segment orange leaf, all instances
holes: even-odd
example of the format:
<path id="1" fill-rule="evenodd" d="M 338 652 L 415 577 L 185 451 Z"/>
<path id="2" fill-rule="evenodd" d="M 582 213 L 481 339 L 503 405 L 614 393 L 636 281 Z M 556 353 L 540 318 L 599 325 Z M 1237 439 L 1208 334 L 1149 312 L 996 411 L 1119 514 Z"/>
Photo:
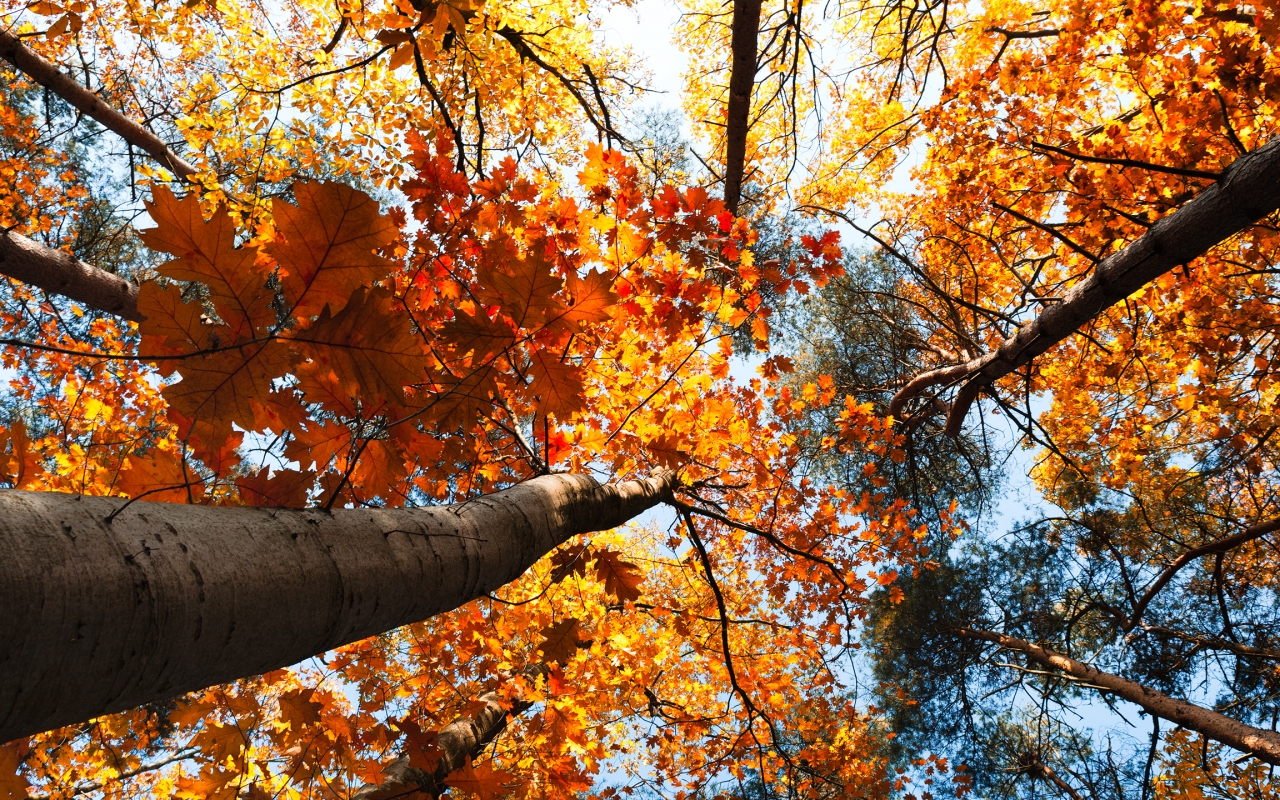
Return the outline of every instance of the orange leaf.
<path id="1" fill-rule="evenodd" d="M 387 405 L 403 406 L 405 386 L 424 382 L 427 361 L 421 344 L 414 334 L 407 314 L 392 313 L 393 298 L 387 290 L 376 289 L 371 291 L 357 291 L 336 315 L 330 307 L 326 307 L 314 324 L 291 339 L 311 361 L 296 370 L 304 395 L 315 392 L 321 396 L 332 393 L 332 388 L 322 385 L 332 373 L 350 398 L 357 399 L 366 414 L 380 413 Z"/>
<path id="2" fill-rule="evenodd" d="M 544 662 L 556 662 L 562 665 L 566 663 L 576 654 L 580 640 L 579 633 L 580 622 L 576 619 L 570 618 L 541 629 L 543 642 L 540 646 Z"/>
<path id="3" fill-rule="evenodd" d="M 19 771 L 28 746 L 27 741 L 21 740 L 0 745 L 0 800 L 27 800 L 28 796 L 27 789 L 30 785 L 27 780 L 20 775 Z"/>
<path id="4" fill-rule="evenodd" d="M 340 312 L 358 287 L 387 277 L 392 266 L 391 261 L 373 252 L 394 242 L 398 232 L 391 218 L 381 214 L 377 203 L 364 193 L 338 183 L 304 181 L 294 185 L 297 206 L 277 200 L 272 204 L 279 238 L 266 248 L 281 266 L 280 280 L 291 316 L 303 321 L 320 314 L 328 305 L 330 315 Z"/>
<path id="5" fill-rule="evenodd" d="M 130 454 L 115 484 L 115 489 L 133 498 L 140 498 L 147 501 L 177 503 L 198 502 L 204 497 L 205 487 L 196 475 L 185 470 L 181 459 L 174 453 L 168 450 L 154 449 L 145 456 Z"/>
<path id="6" fill-rule="evenodd" d="M 529 253 L 523 258 L 512 258 L 505 252 L 489 256 L 503 266 L 502 271 L 486 263 L 477 269 L 479 284 L 475 290 L 476 295 L 486 304 L 499 306 L 516 327 L 532 330 L 545 326 L 549 320 L 561 317 L 566 311 L 564 306 L 555 296 L 562 288 L 562 281 L 551 272 L 549 264 L 537 253 Z"/>
<path id="7" fill-rule="evenodd" d="M 635 564 L 623 561 L 620 554 L 609 549 L 595 550 L 596 577 L 605 585 L 605 590 L 621 601 L 636 601 L 641 595 L 639 585 L 643 580 L 643 576 Z"/>
<path id="8" fill-rule="evenodd" d="M 315 692 L 310 689 L 302 688 L 281 694 L 279 698 L 280 720 L 289 724 L 291 731 L 295 733 L 299 732 L 308 725 L 320 722 L 320 713 L 323 708 L 323 704 L 312 699 Z"/>
<path id="9" fill-rule="evenodd" d="M 178 200 L 166 186 L 157 186 L 146 206 L 157 227 L 141 231 L 139 236 L 150 248 L 178 256 L 157 269 L 160 274 L 177 280 L 202 282 L 209 288 L 210 298 L 218 315 L 230 328 L 234 340 L 254 337 L 276 324 L 276 315 L 270 305 L 272 295 L 266 284 L 266 275 L 255 266 L 257 252 L 255 248 L 236 248 L 235 243 L 236 226 L 225 207 L 220 205 L 209 220 L 205 221 L 198 197 L 194 192 Z"/>
<path id="10" fill-rule="evenodd" d="M 486 761 L 479 768 L 475 768 L 469 756 L 465 766 L 453 772 L 445 781 L 447 785 L 474 795 L 482 800 L 496 800 L 511 792 L 502 782 L 511 780 L 513 776 L 508 773 L 493 769 L 491 762 Z"/>
<path id="11" fill-rule="evenodd" d="M 263 469 L 250 476 L 243 477 L 236 480 L 241 501 L 246 505 L 297 508 L 305 506 L 309 491 L 314 484 L 315 476 L 312 472 L 301 472 L 288 469 L 276 470 L 273 475 L 269 469 Z"/>
<path id="12" fill-rule="evenodd" d="M 268 389 L 272 381 L 288 373 L 291 353 L 278 339 L 244 345 L 234 349 L 208 354 L 197 354 L 181 361 L 178 368 L 183 380 L 165 386 L 161 393 L 178 414 L 179 429 L 183 436 L 194 429 L 204 441 L 212 442 L 228 438 L 233 422 L 249 430 L 254 424 L 254 411 L 251 400 Z"/>
<path id="13" fill-rule="evenodd" d="M 664 468 L 675 469 L 688 460 L 688 454 L 679 448 L 679 437 L 671 434 L 665 434 L 649 442 L 647 448 Z"/>
<path id="14" fill-rule="evenodd" d="M 532 352 L 529 368 L 533 378 L 531 390 L 539 400 L 539 408 L 544 413 L 550 412 L 560 419 L 566 419 L 585 407 L 583 396 L 584 389 L 582 380 L 579 376 L 581 369 L 575 365 L 562 363 L 551 353 L 536 347 Z"/>

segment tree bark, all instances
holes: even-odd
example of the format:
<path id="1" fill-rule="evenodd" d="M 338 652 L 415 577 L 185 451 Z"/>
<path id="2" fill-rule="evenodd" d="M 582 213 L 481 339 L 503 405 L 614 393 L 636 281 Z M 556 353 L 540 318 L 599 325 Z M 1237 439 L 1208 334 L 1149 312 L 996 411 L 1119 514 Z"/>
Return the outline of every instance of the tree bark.
<path id="1" fill-rule="evenodd" d="M 1021 367 L 1077 331 L 1105 309 L 1130 295 L 1161 275 L 1192 260 L 1280 208 L 1280 137 L 1234 161 L 1221 179 L 1172 214 L 1159 220 L 1138 240 L 1103 260 L 1087 277 L 993 351 L 958 367 L 949 366 L 919 375 L 894 397 L 888 413 L 898 419 L 910 397 L 932 384 L 965 380 L 951 407 L 945 431 L 956 436 L 970 407 L 983 387 Z"/>
<path id="2" fill-rule="evenodd" d="M 762 0 L 734 0 L 731 40 L 731 67 L 726 124 L 725 180 L 724 201 L 729 211 L 736 215 L 741 197 L 741 190 L 745 169 L 745 147 L 750 124 L 751 99 L 754 91 L 757 62 L 758 39 Z"/>
<path id="3" fill-rule="evenodd" d="M 128 280 L 85 263 L 65 252 L 47 247 L 13 231 L 0 231 L 0 274 L 55 294 L 62 295 L 89 307 L 135 321 L 142 319 L 137 310 L 138 286 Z"/>
<path id="4" fill-rule="evenodd" d="M 1280 765 L 1280 733 L 1250 726 L 1219 713 L 1191 703 L 1175 699 L 1141 684 L 1098 669 L 1070 657 L 1020 639 L 995 632 L 965 628 L 953 628 L 948 631 L 960 637 L 991 642 L 1009 650 L 1021 652 L 1040 664 L 1060 671 L 1092 686 L 1112 693 L 1139 706 L 1149 713 L 1193 731 L 1273 765 Z"/>
<path id="5" fill-rule="evenodd" d="M 18 69 L 86 115 L 123 138 L 126 142 L 148 154 L 179 177 L 184 178 L 197 173 L 198 169 L 174 153 L 162 140 L 140 125 L 112 108 L 93 92 L 51 63 L 25 46 L 19 37 L 7 31 L 0 31 L 0 57 L 8 61 Z"/>
<path id="6" fill-rule="evenodd" d="M 545 554 L 577 534 L 609 529 L 670 498 L 675 474 L 663 473 L 642 481 L 603 486 L 585 475 L 545 475 L 510 489 L 453 506 L 417 509 L 290 510 L 215 507 L 139 502 L 118 499 L 17 491 L 0 491 L 0 653 L 0 742 L 293 664 L 312 655 L 453 609 L 515 579 Z"/>

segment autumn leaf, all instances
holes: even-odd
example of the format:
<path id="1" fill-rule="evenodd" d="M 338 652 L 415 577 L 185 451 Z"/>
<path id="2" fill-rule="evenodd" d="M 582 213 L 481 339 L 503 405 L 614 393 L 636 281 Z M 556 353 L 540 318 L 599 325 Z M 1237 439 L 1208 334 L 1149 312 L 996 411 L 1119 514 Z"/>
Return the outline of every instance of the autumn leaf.
<path id="1" fill-rule="evenodd" d="M 314 323 L 291 337 L 290 341 L 309 361 L 296 369 L 303 395 L 332 396 L 331 379 L 335 379 L 352 403 L 341 403 L 336 410 L 349 411 L 357 401 L 366 414 L 385 413 L 386 408 L 403 406 L 405 387 L 424 382 L 427 360 L 420 342 L 413 333 L 408 315 L 393 312 L 394 297 L 385 289 L 365 290 L 359 289 L 336 314 L 327 306 Z"/>
<path id="2" fill-rule="evenodd" d="M 581 278 L 571 273 L 566 280 L 566 290 L 571 299 L 571 304 L 564 310 L 555 315 L 550 322 L 550 326 L 562 325 L 575 332 L 580 331 L 585 324 L 605 321 L 609 319 L 608 309 L 617 303 L 619 297 L 612 289 L 613 280 L 610 275 L 592 270 Z"/>
<path id="3" fill-rule="evenodd" d="M 391 218 L 380 213 L 377 203 L 364 193 L 339 183 L 304 181 L 294 185 L 297 206 L 278 200 L 273 202 L 273 212 L 277 228 L 277 239 L 265 248 L 280 266 L 280 281 L 290 315 L 305 323 L 328 307 L 330 315 L 340 313 L 357 288 L 385 278 L 389 273 L 393 263 L 373 251 L 389 246 L 399 234 Z"/>
<path id="4" fill-rule="evenodd" d="M 542 349 L 534 349 L 530 355 L 529 369 L 534 381 L 529 389 L 539 400 L 539 409 L 544 413 L 551 413 L 561 420 L 567 420 L 575 413 L 585 408 L 583 382 L 580 376 L 581 369 L 575 365 L 563 363 L 557 359 L 555 354 Z"/>
<path id="5" fill-rule="evenodd" d="M 163 286 L 155 282 L 148 282 L 139 289 L 138 310 L 146 318 L 138 325 L 142 338 L 140 352 L 143 357 L 183 355 L 206 349 L 214 349 L 230 344 L 235 336 L 231 329 L 208 318 L 202 305 L 198 302 L 183 301 L 182 290 L 176 285 Z M 176 370 L 179 361 L 165 360 L 157 363 L 161 373 L 166 376 Z"/>
<path id="6" fill-rule="evenodd" d="M 251 475 L 236 479 L 241 501 L 246 505 L 293 508 L 300 508 L 306 505 L 308 494 L 314 483 L 315 477 L 314 473 L 283 469 L 274 471 L 263 469 Z"/>
<path id="7" fill-rule="evenodd" d="M 444 781 L 447 785 L 473 795 L 481 800 L 497 800 L 509 794 L 510 790 L 504 785 L 504 781 L 511 781 L 513 777 L 510 773 L 494 770 L 491 761 L 486 761 L 476 768 L 468 756 L 466 764 L 449 775 Z"/>
<path id="8" fill-rule="evenodd" d="M 165 385 L 161 392 L 177 415 L 182 434 L 195 430 L 204 441 L 217 441 L 230 435 L 233 422 L 247 429 L 252 427 L 254 420 L 253 399 L 276 379 L 288 373 L 293 356 L 281 341 L 275 339 L 246 344 L 220 352 L 194 355 L 182 360 L 178 368 L 183 380 Z"/>
<path id="9" fill-rule="evenodd" d="M 28 746 L 26 741 L 21 740 L 0 745 L 0 800 L 27 800 L 29 783 L 19 772 L 26 751 Z"/>
<path id="10" fill-rule="evenodd" d="M 270 305 L 272 294 L 266 285 L 267 275 L 256 267 L 257 249 L 235 247 L 236 226 L 225 206 L 220 205 L 206 222 L 197 193 L 190 193 L 178 200 L 166 186 L 160 185 L 153 190 L 153 197 L 145 206 L 158 227 L 140 231 L 140 238 L 151 248 L 178 257 L 157 268 L 161 275 L 183 281 L 202 282 L 209 290 L 209 298 L 222 321 L 228 325 L 232 335 L 229 343 L 258 335 L 276 323 L 276 316 Z"/>
<path id="11" fill-rule="evenodd" d="M 539 648 L 542 653 L 544 663 L 554 662 L 564 665 L 576 654 L 580 640 L 579 633 L 580 624 L 577 619 L 569 618 L 545 627 L 540 630 L 543 641 Z"/>
<path id="12" fill-rule="evenodd" d="M 315 692 L 309 689 L 303 688 L 280 694 L 279 698 L 280 720 L 289 724 L 292 732 L 296 734 L 302 731 L 306 726 L 320 722 L 321 718 L 320 713 L 323 709 L 323 704 L 312 699 Z"/>
<path id="13" fill-rule="evenodd" d="M 639 600 L 641 594 L 639 586 L 643 580 L 643 576 L 635 564 L 622 560 L 621 554 L 609 549 L 594 549 L 596 578 L 603 583 L 606 591 L 622 602 Z"/>
<path id="14" fill-rule="evenodd" d="M 458 356 L 471 356 L 470 363 L 490 363 L 495 357 L 511 348 L 516 343 L 516 336 L 509 323 L 502 318 L 491 320 L 482 312 L 474 315 L 460 311 L 444 327 L 444 340 L 451 344 Z"/>
<path id="15" fill-rule="evenodd" d="M 403 720 L 396 724 L 403 732 L 405 737 L 404 752 L 408 757 L 412 767 L 430 774 L 434 773 L 444 752 L 439 746 L 437 740 L 437 735 L 435 731 L 423 731 L 417 723 L 411 720 Z"/>
<path id="16" fill-rule="evenodd" d="M 172 451 L 157 448 L 143 456 L 132 454 L 128 456 L 114 488 L 130 497 L 144 499 L 148 501 L 178 503 L 198 502 L 204 497 L 205 487 L 197 476 L 185 469 L 182 460 Z"/>
<path id="17" fill-rule="evenodd" d="M 486 304 L 498 306 L 517 328 L 535 330 L 546 326 L 549 320 L 559 317 L 566 313 L 564 306 L 556 296 L 564 283 L 552 273 L 550 266 L 540 254 L 532 252 L 523 257 L 511 258 L 504 253 L 490 255 L 491 260 L 502 265 L 500 269 L 488 260 L 476 270 L 479 283 L 475 290 L 476 295 Z"/>
<path id="18" fill-rule="evenodd" d="M 647 448 L 662 467 L 669 469 L 676 469 L 683 465 L 688 459 L 687 453 L 679 447 L 680 438 L 672 434 L 664 434 L 648 442 Z"/>

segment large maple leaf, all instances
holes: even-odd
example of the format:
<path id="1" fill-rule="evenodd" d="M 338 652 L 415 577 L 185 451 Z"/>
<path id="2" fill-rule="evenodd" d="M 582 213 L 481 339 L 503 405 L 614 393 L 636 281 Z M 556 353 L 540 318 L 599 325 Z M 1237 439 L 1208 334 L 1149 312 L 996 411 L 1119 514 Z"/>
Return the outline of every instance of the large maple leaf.
<path id="1" fill-rule="evenodd" d="M 275 379 L 283 376 L 288 372 L 292 356 L 285 344 L 277 339 L 249 343 L 230 349 L 209 353 L 197 353 L 183 360 L 178 368 L 183 380 L 165 386 L 161 393 L 177 413 L 180 431 L 184 436 L 193 430 L 204 442 L 217 442 L 228 438 L 233 422 L 247 429 L 253 426 L 255 411 L 251 401 L 265 391 Z"/>
<path id="2" fill-rule="evenodd" d="M 254 248 L 236 248 L 235 243 L 236 225 L 224 206 L 219 206 L 209 220 L 205 221 L 198 197 L 193 193 L 178 200 L 167 187 L 158 186 L 146 206 L 157 227 L 140 231 L 140 239 L 151 248 L 178 257 L 157 268 L 161 275 L 183 281 L 199 281 L 209 288 L 209 296 L 219 317 L 230 327 L 234 339 L 253 338 L 276 324 L 276 315 L 270 305 L 272 294 L 266 285 L 266 274 L 255 266 L 258 251 Z"/>
<path id="3" fill-rule="evenodd" d="M 367 411 L 377 411 L 392 406 L 404 406 L 404 388 L 425 381 L 427 361 L 421 342 L 414 334 L 408 315 L 393 313 L 393 297 L 386 289 L 358 290 L 337 314 L 328 306 L 311 326 L 290 338 L 309 362 L 296 369 L 303 395 L 322 397 L 333 394 L 334 378 L 345 393 Z"/>
<path id="4" fill-rule="evenodd" d="M 511 781 L 513 776 L 508 773 L 494 769 L 491 763 L 486 761 L 476 768 L 469 757 L 464 767 L 451 773 L 444 781 L 447 785 L 474 795 L 482 800 L 496 800 L 509 794 L 511 790 L 504 784 Z"/>
<path id="5" fill-rule="evenodd" d="M 138 310 L 146 318 L 138 325 L 142 338 L 140 351 L 145 356 L 162 356 L 183 355 L 206 349 L 215 349 L 234 340 L 234 332 L 228 327 L 208 319 L 200 303 L 183 301 L 181 289 L 176 285 L 163 286 L 153 281 L 141 285 L 138 300 Z M 161 373 L 167 375 L 175 369 L 177 361 L 160 362 Z"/>
<path id="6" fill-rule="evenodd" d="M 486 304 L 498 306 L 517 328 L 535 330 L 543 327 L 552 319 L 562 316 L 565 312 L 565 305 L 556 297 L 563 285 L 562 280 L 553 274 L 548 262 L 538 252 L 531 252 L 523 257 L 511 258 L 504 250 L 499 253 L 487 253 L 488 260 L 477 269 L 479 284 L 474 291 L 477 297 Z"/>
<path id="7" fill-rule="evenodd" d="M 562 420 L 585 408 L 583 393 L 584 389 L 580 367 L 562 362 L 552 353 L 536 347 L 530 354 L 530 370 L 533 380 L 531 391 L 538 397 L 540 411 L 552 413 Z"/>
<path id="8" fill-rule="evenodd" d="M 321 313 L 327 306 L 331 315 L 340 312 L 358 287 L 387 277 L 393 262 L 373 252 L 394 242 L 398 232 L 391 218 L 381 214 L 377 203 L 364 193 L 338 183 L 304 181 L 294 185 L 297 206 L 278 200 L 272 204 L 278 238 L 265 248 L 280 264 L 280 280 L 290 314 L 303 322 Z"/>

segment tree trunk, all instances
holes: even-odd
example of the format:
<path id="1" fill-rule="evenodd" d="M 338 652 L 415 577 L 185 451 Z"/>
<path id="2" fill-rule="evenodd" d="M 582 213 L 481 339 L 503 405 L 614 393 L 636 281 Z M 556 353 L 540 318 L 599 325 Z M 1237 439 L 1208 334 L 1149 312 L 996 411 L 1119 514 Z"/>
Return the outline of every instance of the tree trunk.
<path id="1" fill-rule="evenodd" d="M 730 213 L 737 215 L 745 169 L 745 147 L 750 124 L 750 110 L 756 75 L 758 40 L 762 0 L 734 0 L 731 39 L 731 68 L 726 123 L 725 183 L 724 200 Z"/>
<path id="2" fill-rule="evenodd" d="M 12 231 L 0 231 L 0 274 L 81 303 L 93 309 L 117 315 L 129 320 L 141 321 L 137 309 L 138 286 L 124 278 L 89 265 L 62 251 L 50 248 Z"/>
<path id="3" fill-rule="evenodd" d="M 945 367 L 917 376 L 893 398 L 888 413 L 900 420 L 907 400 L 932 385 L 966 380 L 953 402 L 945 430 L 957 436 L 969 408 L 983 387 L 1023 366 L 1075 332 L 1107 308 L 1134 293 L 1159 276 L 1189 262 L 1280 208 L 1280 137 L 1234 161 L 1220 179 L 1172 214 L 1157 221 L 1141 238 L 1097 264 L 1092 273 L 991 352 L 962 365 Z"/>
<path id="4" fill-rule="evenodd" d="M 1152 715 L 1169 721 L 1273 765 L 1280 765 L 1280 733 L 1250 726 L 1206 708 L 1170 697 L 1141 684 L 1101 670 L 1067 656 L 1020 639 L 995 632 L 965 628 L 954 628 L 947 631 L 960 637 L 991 642 L 1009 650 L 1021 652 L 1039 664 L 1058 670 L 1095 688 L 1108 691 L 1142 708 Z"/>
<path id="5" fill-rule="evenodd" d="M 0 491 L 0 656 L 0 742 L 293 664 L 315 654 L 450 610 L 514 580 L 544 555 L 574 535 L 613 528 L 670 497 L 675 474 L 663 473 L 645 480 L 605 486 L 582 474 L 544 476 L 499 493 L 452 506 L 417 509 L 346 509 L 332 511 L 213 507 L 141 502 L 118 499 L 17 491 Z"/>

